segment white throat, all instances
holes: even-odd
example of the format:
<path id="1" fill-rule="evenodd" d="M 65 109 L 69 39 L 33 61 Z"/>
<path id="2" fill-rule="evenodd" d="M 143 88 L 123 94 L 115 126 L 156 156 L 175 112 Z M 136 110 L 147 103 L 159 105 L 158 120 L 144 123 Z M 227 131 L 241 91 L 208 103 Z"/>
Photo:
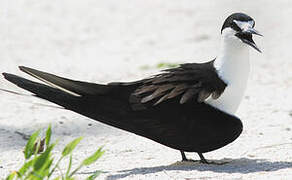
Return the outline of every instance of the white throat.
<path id="1" fill-rule="evenodd" d="M 238 108 L 244 94 L 246 87 L 250 70 L 249 54 L 249 50 L 247 45 L 243 43 L 236 37 L 234 35 L 235 32 L 229 28 L 223 30 L 222 34 L 221 47 L 220 52 L 214 63 L 214 67 L 215 67 L 217 71 L 219 76 L 227 85 L 224 91 L 220 97 L 215 100 L 210 96 L 205 102 L 225 112 L 230 114 L 234 114 Z"/>

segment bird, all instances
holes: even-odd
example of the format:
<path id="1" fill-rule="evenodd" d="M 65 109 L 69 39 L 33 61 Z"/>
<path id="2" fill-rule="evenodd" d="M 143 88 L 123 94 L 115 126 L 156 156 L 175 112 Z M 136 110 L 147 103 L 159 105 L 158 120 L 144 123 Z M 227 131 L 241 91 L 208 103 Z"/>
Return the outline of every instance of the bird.
<path id="1" fill-rule="evenodd" d="M 198 154 L 201 163 L 212 163 L 204 158 L 203 153 L 216 150 L 232 142 L 239 137 L 243 129 L 242 121 L 235 114 L 242 99 L 246 88 L 250 69 L 249 54 L 250 47 L 261 53 L 261 51 L 253 40 L 253 35 L 263 36 L 254 28 L 255 20 L 245 13 L 234 13 L 226 18 L 221 29 L 221 41 L 218 56 L 210 61 L 202 63 L 187 63 L 181 64 L 177 67 L 165 69 L 154 75 L 139 80 L 128 82 L 113 82 L 105 84 L 100 84 L 73 80 L 23 66 L 19 66 L 20 70 L 43 82 L 43 83 L 32 81 L 10 73 L 2 73 L 5 79 L 18 86 L 30 92 L 35 96 L 49 101 L 61 106 L 66 110 L 70 110 L 95 120 L 149 139 L 166 146 L 180 151 L 183 161 L 191 161 L 186 158 L 185 152 L 193 152 Z"/>

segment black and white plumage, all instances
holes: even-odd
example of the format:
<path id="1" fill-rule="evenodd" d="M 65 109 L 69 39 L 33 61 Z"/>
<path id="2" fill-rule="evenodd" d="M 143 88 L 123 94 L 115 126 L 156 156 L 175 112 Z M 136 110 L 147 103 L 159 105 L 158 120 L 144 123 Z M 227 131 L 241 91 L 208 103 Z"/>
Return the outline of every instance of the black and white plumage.
<path id="1" fill-rule="evenodd" d="M 192 63 L 179 65 L 181 67 L 164 70 L 164 72 L 151 78 L 143 80 L 143 84 L 136 89 L 134 93 L 130 96 L 130 100 L 133 104 L 133 109 L 138 108 L 144 108 L 148 103 L 151 106 L 155 106 L 160 104 L 171 99 L 177 99 L 179 104 L 184 104 L 193 101 L 200 103 L 204 102 L 211 95 L 213 99 L 217 99 L 225 89 L 226 83 L 220 79 L 213 66 L 214 60 L 209 62 L 200 64 Z"/>
<path id="2" fill-rule="evenodd" d="M 248 45 L 259 51 L 252 38 L 252 34 L 260 35 L 254 28 L 254 19 L 243 13 L 234 13 L 226 19 L 221 30 L 222 42 L 220 53 L 216 59 L 209 62 L 199 64 L 195 63 L 182 64 L 179 67 L 165 70 L 159 74 L 142 80 L 126 83 L 110 83 L 105 85 L 76 81 L 60 77 L 44 72 L 21 66 L 20 69 L 46 83 L 47 85 L 31 81 L 15 75 L 3 73 L 5 78 L 18 86 L 31 92 L 36 96 L 57 104 L 67 109 L 104 123 L 136 134 L 153 140 L 167 146 L 181 151 L 183 160 L 187 160 L 183 151 L 199 153 L 202 162 L 207 162 L 202 154 L 222 147 L 234 141 L 242 132 L 242 123 L 234 114 L 241 100 L 247 81 L 249 70 L 249 64 Z"/>

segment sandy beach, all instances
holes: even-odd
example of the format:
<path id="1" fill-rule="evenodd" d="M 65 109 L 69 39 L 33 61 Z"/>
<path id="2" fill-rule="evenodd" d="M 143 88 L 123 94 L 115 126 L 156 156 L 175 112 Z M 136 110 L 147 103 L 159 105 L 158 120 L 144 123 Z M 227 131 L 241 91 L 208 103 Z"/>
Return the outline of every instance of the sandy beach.
<path id="1" fill-rule="evenodd" d="M 224 165 L 210 165 L 195 163 L 182 163 L 179 151 L 164 146 L 144 138 L 100 123 L 75 113 L 57 108 L 48 107 L 48 105 L 55 105 L 39 99 L 28 96 L 18 96 L 0 91 L 0 178 L 3 178 L 12 171 L 18 169 L 24 161 L 22 152 L 26 142 L 19 133 L 30 134 L 40 128 L 47 128 L 50 123 L 53 129 L 53 140 L 61 139 L 54 153 L 58 154 L 64 146 L 76 137 L 83 136 L 83 140 L 75 151 L 73 161 L 76 165 L 100 146 L 104 146 L 105 154 L 97 163 L 81 170 L 82 174 L 78 174 L 79 180 L 87 177 L 86 173 L 98 170 L 105 171 L 99 178 L 108 180 L 123 179 L 173 179 L 177 180 L 214 179 L 275 179 L 287 180 L 292 179 L 292 49 L 291 41 L 292 15 L 292 2 L 288 0 L 262 0 L 254 1 L 224 0 L 218 1 L 206 0 L 202 1 L 186 0 L 152 0 L 142 1 L 126 0 L 122 1 L 106 0 L 62 0 L 18 0 L 14 1 L 2 0 L 0 4 L 0 72 L 9 72 L 31 78 L 19 71 L 17 67 L 23 65 L 73 79 L 101 83 L 137 80 L 158 72 L 157 64 L 162 62 L 179 63 L 208 61 L 216 57 L 220 43 L 220 29 L 225 18 L 233 12 L 245 12 L 256 20 L 256 27 L 265 37 L 253 39 L 263 51 L 262 55 L 251 49 L 250 56 L 252 71 L 245 96 L 236 114 L 243 121 L 244 129 L 240 137 L 232 143 L 218 150 L 205 154 L 206 158 L 212 160 L 227 160 L 232 162 Z M 29 94 L 6 81 L 0 76 L 0 88 Z M 196 153 L 187 153 L 188 158 L 199 159 Z"/>

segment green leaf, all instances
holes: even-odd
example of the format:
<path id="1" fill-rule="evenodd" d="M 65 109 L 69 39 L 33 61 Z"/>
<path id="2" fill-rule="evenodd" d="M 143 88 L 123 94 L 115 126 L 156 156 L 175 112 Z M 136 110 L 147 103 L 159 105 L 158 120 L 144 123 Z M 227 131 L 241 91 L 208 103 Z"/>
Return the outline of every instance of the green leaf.
<path id="1" fill-rule="evenodd" d="M 61 160 L 66 156 L 70 154 L 69 164 L 66 172 L 66 176 L 61 175 L 57 177 L 54 175 L 54 180 L 74 180 L 73 175 L 77 173 L 84 165 L 89 165 L 93 163 L 99 159 L 103 154 L 102 148 L 99 148 L 95 153 L 83 160 L 81 164 L 74 170 L 70 173 L 72 166 L 72 152 L 80 142 L 82 139 L 82 137 L 77 138 L 66 145 L 59 160 L 55 163 L 52 155 L 52 151 L 57 143 L 50 144 L 51 136 L 52 135 L 51 124 L 46 131 L 46 138 L 39 142 L 40 130 L 36 131 L 30 137 L 27 143 L 25 148 L 24 153 L 26 160 L 18 172 L 16 171 L 7 176 L 6 180 L 14 180 L 18 178 L 20 179 L 35 180 L 50 179 L 50 177 L 53 173 L 56 168 Z M 96 178 L 102 171 L 96 171 L 86 179 L 91 180 Z M 38 149 L 39 151 L 43 145 L 41 144 L 46 144 L 45 152 L 41 153 L 38 153 Z M 51 166 L 55 166 L 54 168 Z"/>
<path id="2" fill-rule="evenodd" d="M 166 63 L 162 62 L 160 63 L 159 63 L 155 66 L 158 68 L 173 68 L 179 66 L 179 64 L 175 63 Z"/>
<path id="3" fill-rule="evenodd" d="M 93 180 L 97 178 L 101 173 L 101 171 L 97 171 L 90 176 L 85 179 L 87 180 Z"/>
<path id="4" fill-rule="evenodd" d="M 82 137 L 78 137 L 80 138 L 77 138 L 69 143 L 69 145 L 68 143 L 64 149 L 63 148 L 62 156 L 66 156 L 72 152 L 80 141 L 82 140 Z"/>
<path id="5" fill-rule="evenodd" d="M 51 131 L 51 126 L 50 124 L 46 132 L 46 137 L 45 141 L 46 143 L 46 147 L 49 147 L 50 142 L 51 138 L 52 130 Z"/>
<path id="6" fill-rule="evenodd" d="M 49 176 L 48 175 L 50 174 L 50 170 L 53 162 L 55 160 L 52 158 L 47 161 L 45 163 L 42 168 L 43 169 L 41 169 L 37 172 L 43 172 L 41 174 L 46 177 L 48 177 L 49 180 Z"/>
<path id="7" fill-rule="evenodd" d="M 55 165 L 53 169 L 52 167 L 52 169 L 49 173 L 48 175 L 48 179 L 49 179 L 51 175 L 55 172 L 56 168 L 60 167 L 59 166 L 59 163 L 62 161 L 63 157 L 64 156 L 61 156 Z"/>
<path id="8" fill-rule="evenodd" d="M 66 177 L 69 177 L 69 175 L 72 165 L 72 154 L 71 154 L 69 159 L 69 163 L 66 173 Z"/>
<path id="9" fill-rule="evenodd" d="M 5 180 L 12 180 L 17 176 L 17 172 L 13 171 L 15 172 L 12 172 L 11 174 L 7 176 Z"/>
<path id="10" fill-rule="evenodd" d="M 25 162 L 23 166 L 22 166 L 18 172 L 20 176 L 23 176 L 29 169 L 29 168 L 33 166 L 34 160 L 33 158 L 32 160 Z"/>
<path id="11" fill-rule="evenodd" d="M 72 176 L 78 172 L 82 167 L 84 165 L 80 164 L 77 168 L 70 173 L 68 177 L 71 178 L 72 178 Z"/>
<path id="12" fill-rule="evenodd" d="M 34 154 L 35 148 L 34 148 L 37 141 L 38 135 L 39 137 L 40 130 L 39 130 L 35 132 L 34 132 L 30 137 L 27 143 L 24 151 L 24 155 L 26 160 L 28 159 Z"/>
<path id="13" fill-rule="evenodd" d="M 44 153 L 43 153 L 39 156 L 37 158 L 34 164 L 34 170 L 37 171 L 41 169 L 48 169 L 51 164 L 52 164 L 51 161 L 51 152 L 55 145 L 56 144 L 53 144 L 51 145 L 46 149 Z"/>
<path id="14" fill-rule="evenodd" d="M 102 148 L 99 148 L 94 154 L 83 160 L 82 165 L 89 165 L 93 163 L 99 159 L 104 153 L 104 151 L 102 151 Z"/>
<path id="15" fill-rule="evenodd" d="M 65 180 L 75 180 L 75 178 L 73 177 L 66 177 Z"/>
<path id="16" fill-rule="evenodd" d="M 33 171 L 32 171 L 30 175 L 29 173 L 29 176 L 25 178 L 28 180 L 42 180 L 46 177 L 41 174 L 37 172 Z"/>

